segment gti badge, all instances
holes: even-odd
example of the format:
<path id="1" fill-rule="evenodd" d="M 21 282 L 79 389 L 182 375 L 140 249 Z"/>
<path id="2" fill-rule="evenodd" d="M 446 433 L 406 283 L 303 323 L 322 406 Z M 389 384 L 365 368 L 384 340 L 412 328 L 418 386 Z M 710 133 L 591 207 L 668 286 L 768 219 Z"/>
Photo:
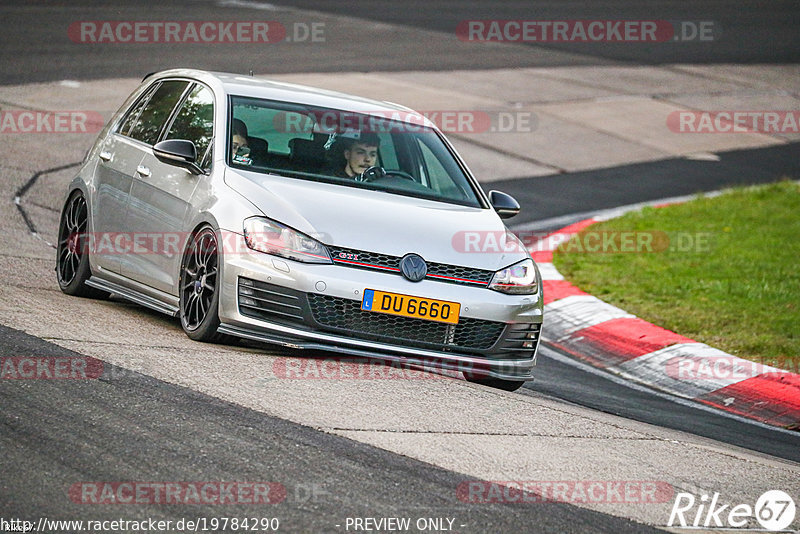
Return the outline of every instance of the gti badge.
<path id="1" fill-rule="evenodd" d="M 358 254 L 342 252 L 338 252 L 338 257 L 339 259 L 356 261 L 358 260 Z"/>
<path id="2" fill-rule="evenodd" d="M 403 276 L 407 279 L 413 282 L 418 282 L 424 279 L 427 274 L 427 265 L 425 261 L 421 256 L 412 253 L 406 255 L 401 259 L 400 266 Z"/>

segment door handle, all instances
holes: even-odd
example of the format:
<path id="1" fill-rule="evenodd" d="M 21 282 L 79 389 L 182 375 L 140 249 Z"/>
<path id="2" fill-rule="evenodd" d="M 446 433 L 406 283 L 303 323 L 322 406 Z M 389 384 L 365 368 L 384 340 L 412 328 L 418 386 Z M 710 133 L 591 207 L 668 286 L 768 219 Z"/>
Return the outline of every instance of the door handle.
<path id="1" fill-rule="evenodd" d="M 112 153 L 108 151 L 102 151 L 99 155 L 100 159 L 107 162 L 111 160 L 112 158 Z"/>
<path id="2" fill-rule="evenodd" d="M 150 169 L 140 164 L 137 168 L 137 173 L 142 176 L 144 177 L 148 177 L 152 174 L 151 173 Z"/>

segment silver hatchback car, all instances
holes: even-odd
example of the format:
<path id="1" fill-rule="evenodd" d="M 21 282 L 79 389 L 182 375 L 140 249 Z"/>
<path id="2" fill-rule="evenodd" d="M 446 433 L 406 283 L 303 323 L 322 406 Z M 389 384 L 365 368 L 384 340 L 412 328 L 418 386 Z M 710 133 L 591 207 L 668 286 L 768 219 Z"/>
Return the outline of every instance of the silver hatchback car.
<path id="1" fill-rule="evenodd" d="M 408 364 L 462 371 L 469 380 L 513 391 L 531 378 L 541 331 L 543 308 L 541 277 L 528 251 L 500 220 L 519 213 L 515 199 L 495 190 L 486 195 L 444 135 L 425 117 L 405 107 L 318 89 L 232 74 L 176 69 L 147 76 L 99 135 L 68 190 L 60 222 L 56 270 L 60 288 L 70 295 L 100 297 L 112 294 L 177 317 L 190 339 L 216 342 L 232 336 L 298 348 L 326 350 Z"/>

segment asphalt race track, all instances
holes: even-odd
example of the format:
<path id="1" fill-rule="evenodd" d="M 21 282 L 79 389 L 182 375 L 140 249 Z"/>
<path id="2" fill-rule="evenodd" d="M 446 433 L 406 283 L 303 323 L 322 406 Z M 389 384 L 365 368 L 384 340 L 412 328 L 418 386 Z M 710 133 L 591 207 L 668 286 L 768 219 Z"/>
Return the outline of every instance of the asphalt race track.
<path id="1" fill-rule="evenodd" d="M 355 518 L 441 519 L 409 531 L 498 532 L 650 532 L 666 527 L 675 493 L 720 494 L 725 503 L 752 503 L 767 490 L 784 489 L 800 504 L 800 434 L 767 427 L 629 384 L 579 363 L 547 346 L 541 348 L 537 379 L 515 393 L 501 392 L 431 373 L 428 380 L 281 380 L 272 372 L 283 358 L 325 359 L 328 354 L 295 352 L 246 342 L 231 346 L 197 344 L 187 339 L 175 321 L 115 298 L 105 301 L 69 298 L 59 292 L 53 271 L 52 243 L 65 186 L 93 136 L 0 135 L 0 273 L 0 358 L 79 359 L 103 366 L 95 380 L 0 380 L 0 519 L 169 520 L 233 517 L 279 518 L 283 532 L 366 532 L 347 522 Z M 113 109 L 136 77 L 176 65 L 255 74 L 338 73 L 473 70 L 498 68 L 800 63 L 800 8 L 796 2 L 694 2 L 508 2 L 284 0 L 276 3 L 244 0 L 162 2 L 143 10 L 141 1 L 82 1 L 66 3 L 0 1 L 0 15 L 6 23 L 0 38 L 0 82 L 23 100 L 28 83 L 37 99 L 59 98 L 59 82 L 79 84 L 87 99 L 83 109 Z M 797 141 L 719 152 L 716 161 L 675 157 L 539 176 L 509 175 L 490 184 L 515 196 L 524 207 L 512 226 L 536 231 L 553 230 L 596 210 L 787 177 L 800 178 L 800 148 Z M 451 37 L 460 21 L 478 19 L 532 19 L 635 19 L 713 22 L 723 38 L 710 43 L 689 42 L 628 46 L 618 43 L 532 43 L 483 47 L 479 53 Z M 291 40 L 260 48 L 253 45 L 128 44 L 94 45 L 71 41 L 67 28 L 76 21 L 137 20 L 279 20 L 292 34 L 315 22 L 324 24 L 326 41 Z M 239 481 L 270 483 L 275 503 L 194 504 L 86 504 L 71 489 L 77 484 L 144 482 Z M 649 481 L 671 488 L 669 495 L 654 502 L 568 499 L 564 502 L 465 502 L 459 488 L 472 481 L 571 481 L 570 483 Z M 0 97 L 0 111 L 18 106 Z M 78 530 L 50 527 L 52 533 Z"/>
<path id="2" fill-rule="evenodd" d="M 110 78 L 134 76 L 178 65 L 225 71 L 267 73 L 390 70 L 436 70 L 561 65 L 684 63 L 794 63 L 800 59 L 800 45 L 795 35 L 800 16 L 796 3 L 789 0 L 772 1 L 768 11 L 756 0 L 739 1 L 734 7 L 722 2 L 695 2 L 689 5 L 679 0 L 631 2 L 620 0 L 600 3 L 507 1 L 500 4 L 475 0 L 384 2 L 377 0 L 354 2 L 299 0 L 274 3 L 250 1 L 178 1 L 147 6 L 147 20 L 236 20 L 240 17 L 305 23 L 323 22 L 338 46 L 317 46 L 311 42 L 278 43 L 272 48 L 252 50 L 228 43 L 206 48 L 199 54 L 195 45 L 152 43 L 133 51 L 129 45 L 117 44 L 103 49 L 70 41 L 64 28 L 79 20 L 134 20 L 142 18 L 141 2 L 122 0 L 111 5 L 102 1 L 71 2 L 54 13 L 50 3 L 2 2 L 4 18 L 9 23 L 0 38 L 0 79 L 7 84 L 70 78 Z M 526 19 L 534 17 L 547 20 L 588 19 L 654 19 L 716 22 L 724 38 L 713 42 L 657 43 L 632 47 L 622 43 L 593 43 L 590 48 L 580 43 L 532 43 L 535 54 L 497 48 L 475 54 L 450 46 L 429 46 L 431 32 L 453 33 L 460 21 L 476 19 Z M 412 39 L 401 36 L 388 24 L 396 24 L 418 30 Z M 346 28 L 324 17 L 329 14 L 348 18 L 351 23 Z M 299 17 L 283 6 L 313 10 Z"/>
<path id="3" fill-rule="evenodd" d="M 524 531 L 527 525 L 537 524 L 542 530 L 579 533 L 592 531 L 641 532 L 649 531 L 628 521 L 560 503 L 541 507 L 521 507 L 510 504 L 494 504 L 478 508 L 459 502 L 452 491 L 465 477 L 414 460 L 239 407 L 150 377 L 113 366 L 105 366 L 100 381 L 52 381 L 44 387 L 31 387 L 23 381 L 4 380 L 0 383 L 3 412 L 4 483 L 0 492 L 4 517 L 35 517 L 47 509 L 50 516 L 90 517 L 100 520 L 113 520 L 120 514 L 112 506 L 88 512 L 85 504 L 63 503 L 63 487 L 71 485 L 72 473 L 78 472 L 88 480 L 193 480 L 200 474 L 208 480 L 285 481 L 285 505 L 273 505 L 286 529 L 297 532 L 336 531 L 332 518 L 411 515 L 430 517 L 458 517 L 460 531 Z M 65 349 L 2 326 L 3 356 L 69 357 L 78 356 Z M 212 507 L 192 506 L 182 509 L 152 505 L 140 513 L 161 520 L 216 516 Z M 226 515 L 251 516 L 251 506 L 225 507 Z M 33 485 L 43 472 L 52 474 L 45 486 Z M 270 513 L 268 505 L 259 514 Z"/>
<path id="4" fill-rule="evenodd" d="M 361 3 L 356 11 L 346 4 L 335 0 L 289 0 L 282 4 L 432 30 L 451 32 L 463 21 L 492 19 L 505 20 L 568 20 L 572 19 L 625 20 L 709 21 L 714 23 L 721 39 L 712 42 L 684 41 L 676 48 L 659 43 L 646 47 L 631 47 L 621 43 L 595 43 L 588 52 L 583 43 L 527 43 L 543 50 L 526 60 L 538 65 L 579 62 L 632 62 L 638 64 L 679 63 L 795 63 L 800 55 L 795 29 L 798 21 L 798 8 L 793 2 L 772 2 L 768 11 L 757 1 L 738 2 L 735 7 L 718 2 L 699 2 L 689 5 L 678 0 L 631 2 L 616 0 L 601 2 L 534 2 L 515 0 L 499 3 L 476 0 L 461 1 L 457 0 L 430 2 L 415 0 L 403 3 L 401 8 L 396 4 L 373 0 Z"/>

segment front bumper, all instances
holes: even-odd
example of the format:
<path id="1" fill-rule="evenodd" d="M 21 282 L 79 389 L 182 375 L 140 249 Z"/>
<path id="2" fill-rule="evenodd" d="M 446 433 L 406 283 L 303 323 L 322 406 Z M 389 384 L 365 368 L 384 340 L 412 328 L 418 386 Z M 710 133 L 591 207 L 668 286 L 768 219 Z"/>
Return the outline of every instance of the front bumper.
<path id="1" fill-rule="evenodd" d="M 320 349 L 408 364 L 442 368 L 510 380 L 528 380 L 532 378 L 542 321 L 541 291 L 535 295 L 514 296 L 502 294 L 485 288 L 467 287 L 428 280 L 413 283 L 397 275 L 360 270 L 338 265 L 298 263 L 256 252 L 225 256 L 222 268 L 222 287 L 219 312 L 221 333 L 298 348 Z M 410 319 L 360 310 L 361 296 L 366 288 L 462 303 L 459 324 L 454 326 L 417 319 Z"/>

